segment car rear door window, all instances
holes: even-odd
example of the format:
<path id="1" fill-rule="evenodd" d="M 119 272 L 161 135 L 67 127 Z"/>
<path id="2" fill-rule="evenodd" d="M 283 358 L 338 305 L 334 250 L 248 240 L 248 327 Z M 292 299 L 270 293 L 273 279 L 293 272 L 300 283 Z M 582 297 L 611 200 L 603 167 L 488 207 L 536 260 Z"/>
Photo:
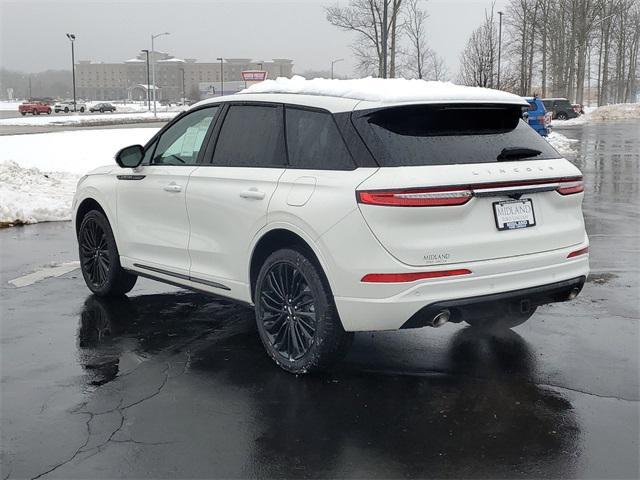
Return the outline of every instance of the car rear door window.
<path id="1" fill-rule="evenodd" d="M 335 122 L 333 117 L 329 112 L 325 112 L 291 107 L 286 107 L 286 130 L 289 165 L 292 168 L 325 170 L 351 170 L 355 168 L 354 163 Z"/>
<path id="2" fill-rule="evenodd" d="M 535 160 L 557 158 L 561 157 L 548 143 L 521 119 L 521 106 L 481 106 L 414 105 L 403 107 L 394 107 L 355 114 L 354 123 L 381 166 L 406 166 L 463 164 L 497 162 L 503 149 L 522 148 L 537 150 L 540 154 L 523 159 Z"/>
<path id="3" fill-rule="evenodd" d="M 198 156 L 204 142 L 207 133 L 219 108 L 218 106 L 214 106 L 194 111 L 184 116 L 162 133 L 157 143 L 152 163 L 155 165 L 190 165 L 197 163 Z"/>
<path id="4" fill-rule="evenodd" d="M 263 105 L 231 105 L 228 109 L 216 143 L 213 159 L 213 164 L 217 166 L 244 167 L 283 167 L 286 163 L 286 157 L 284 143 L 284 135 L 282 106 L 267 104 Z"/>

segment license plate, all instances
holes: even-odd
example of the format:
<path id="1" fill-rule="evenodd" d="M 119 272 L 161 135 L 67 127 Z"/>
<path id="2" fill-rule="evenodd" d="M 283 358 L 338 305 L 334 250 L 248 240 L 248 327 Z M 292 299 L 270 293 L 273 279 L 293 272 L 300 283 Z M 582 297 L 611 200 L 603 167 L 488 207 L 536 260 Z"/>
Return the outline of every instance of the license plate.
<path id="1" fill-rule="evenodd" d="M 499 231 L 508 230 L 512 230 L 536 226 L 535 216 L 531 199 L 522 199 L 516 200 L 494 202 L 493 205 L 496 225 Z"/>

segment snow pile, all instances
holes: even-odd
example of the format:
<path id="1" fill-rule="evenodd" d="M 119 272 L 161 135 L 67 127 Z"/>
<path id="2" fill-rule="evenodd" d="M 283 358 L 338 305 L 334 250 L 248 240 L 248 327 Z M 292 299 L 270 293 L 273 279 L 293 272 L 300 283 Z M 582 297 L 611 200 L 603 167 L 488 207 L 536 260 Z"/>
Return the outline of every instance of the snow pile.
<path id="1" fill-rule="evenodd" d="M 4 125 L 17 126 L 53 126 L 76 125 L 97 125 L 120 124 L 145 122 L 162 121 L 166 121 L 171 119 L 176 116 L 178 112 L 173 111 L 157 112 L 157 118 L 153 116 L 152 112 L 145 111 L 138 113 L 117 113 L 91 114 L 71 113 L 67 115 L 46 115 L 29 116 L 1 119 L 0 122 L 0 127 Z M 182 107 L 183 110 L 188 107 Z"/>
<path id="2" fill-rule="evenodd" d="M 133 144 L 143 144 L 157 132 L 158 128 L 131 128 L 132 129 L 85 130 L 23 135 L 0 136 L 0 226 L 48 221 L 69 220 L 71 215 L 71 203 L 79 176 L 101 165 L 115 165 L 113 158 L 116 152 L 122 147 Z"/>
<path id="3" fill-rule="evenodd" d="M 18 109 L 19 105 L 23 103 L 22 101 L 9 101 L 3 100 L 5 101 L 0 101 L 0 111 L 18 111 Z"/>
<path id="4" fill-rule="evenodd" d="M 144 144 L 159 130 L 156 128 L 129 128 L 125 129 L 81 130 L 37 134 L 0 136 L 0 161 L 11 160 L 26 168 L 34 167 L 46 171 L 57 171 L 83 174 L 101 165 L 115 165 L 114 157 L 118 150 L 126 146 L 137 144 Z"/>
<path id="5" fill-rule="evenodd" d="M 75 191 L 78 175 L 64 172 L 43 172 L 35 168 L 23 168 L 13 161 L 2 161 L 0 165 L 0 226 L 15 224 L 24 224 L 51 221 L 70 220 L 72 198 Z"/>
<path id="6" fill-rule="evenodd" d="M 575 154 L 576 152 L 574 148 L 579 141 L 575 139 L 571 139 L 557 132 L 553 131 L 545 138 L 560 154 L 564 155 L 571 154 Z"/>
<path id="7" fill-rule="evenodd" d="M 435 102 L 451 102 L 480 101 L 526 105 L 528 104 L 522 97 L 502 91 L 485 88 L 456 85 L 450 82 L 443 82 L 396 78 L 394 79 L 367 78 L 347 80 L 318 78 L 307 80 L 299 75 L 288 78 L 280 77 L 275 80 L 267 80 L 253 85 L 239 93 L 287 93 L 332 96 L 378 102 L 403 102 L 412 101 Z"/>
<path id="8" fill-rule="evenodd" d="M 579 117 L 564 121 L 554 120 L 554 123 L 557 122 L 556 126 L 560 126 L 581 125 L 592 121 L 597 122 L 615 120 L 619 120 L 640 119 L 640 103 L 626 103 L 622 104 L 615 104 L 602 106 L 591 110 Z"/>

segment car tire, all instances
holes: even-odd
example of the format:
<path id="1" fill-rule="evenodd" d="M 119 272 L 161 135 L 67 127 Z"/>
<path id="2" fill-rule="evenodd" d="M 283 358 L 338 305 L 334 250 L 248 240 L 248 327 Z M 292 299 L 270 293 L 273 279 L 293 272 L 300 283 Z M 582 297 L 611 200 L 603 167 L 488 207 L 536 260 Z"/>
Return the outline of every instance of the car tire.
<path id="1" fill-rule="evenodd" d="M 50 115 L 52 113 L 51 109 L 48 109 L 47 111 L 47 115 Z"/>
<path id="2" fill-rule="evenodd" d="M 68 113 L 69 112 L 69 108 L 67 107 L 65 107 L 64 110 L 65 113 Z"/>
<path id="3" fill-rule="evenodd" d="M 32 112 L 32 116 L 33 114 L 34 116 L 38 114 L 37 110 L 34 109 Z"/>
<path id="4" fill-rule="evenodd" d="M 93 293 L 99 296 L 121 296 L 129 292 L 134 286 L 137 280 L 137 275 L 127 272 L 121 267 L 117 245 L 107 218 L 103 213 L 97 210 L 92 210 L 83 217 L 78 233 L 79 256 L 82 274 L 86 284 Z"/>
<path id="5" fill-rule="evenodd" d="M 472 318 L 465 318 L 465 322 L 472 327 L 484 330 L 505 330 L 513 328 L 522 324 L 531 318 L 538 307 L 532 307 L 528 311 L 523 313 L 521 312 L 498 314 L 490 317 Z"/>
<path id="6" fill-rule="evenodd" d="M 259 272 L 255 289 L 255 312 L 258 331 L 263 344 L 269 356 L 284 370 L 296 374 L 305 374 L 323 370 L 346 354 L 353 340 L 353 333 L 345 331 L 342 326 L 327 279 L 311 253 L 302 248 L 287 248 L 276 251 L 266 259 Z"/>
<path id="7" fill-rule="evenodd" d="M 101 112 L 99 113 L 104 113 L 104 109 L 102 108 L 101 107 L 99 111 Z"/>
<path id="8" fill-rule="evenodd" d="M 85 109 L 84 107 L 81 107 L 80 110 L 81 113 L 84 113 Z"/>
<path id="9" fill-rule="evenodd" d="M 26 114 L 26 112 L 20 112 L 22 116 L 25 116 Z"/>
<path id="10" fill-rule="evenodd" d="M 559 120 L 567 120 L 568 118 L 568 117 L 567 113 L 563 112 L 559 112 L 556 118 Z"/>

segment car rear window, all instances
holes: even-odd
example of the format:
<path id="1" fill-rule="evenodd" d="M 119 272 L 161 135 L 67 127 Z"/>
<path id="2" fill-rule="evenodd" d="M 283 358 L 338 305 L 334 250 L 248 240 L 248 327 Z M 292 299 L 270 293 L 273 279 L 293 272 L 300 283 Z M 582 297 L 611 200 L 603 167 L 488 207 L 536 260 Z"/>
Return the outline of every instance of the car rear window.
<path id="1" fill-rule="evenodd" d="M 546 141 L 521 119 L 521 106 L 414 105 L 374 110 L 354 113 L 354 124 L 381 166 L 411 166 L 486 163 L 497 162 L 503 148 L 525 148 L 539 150 L 541 154 L 518 161 L 557 158 L 561 157 Z"/>

